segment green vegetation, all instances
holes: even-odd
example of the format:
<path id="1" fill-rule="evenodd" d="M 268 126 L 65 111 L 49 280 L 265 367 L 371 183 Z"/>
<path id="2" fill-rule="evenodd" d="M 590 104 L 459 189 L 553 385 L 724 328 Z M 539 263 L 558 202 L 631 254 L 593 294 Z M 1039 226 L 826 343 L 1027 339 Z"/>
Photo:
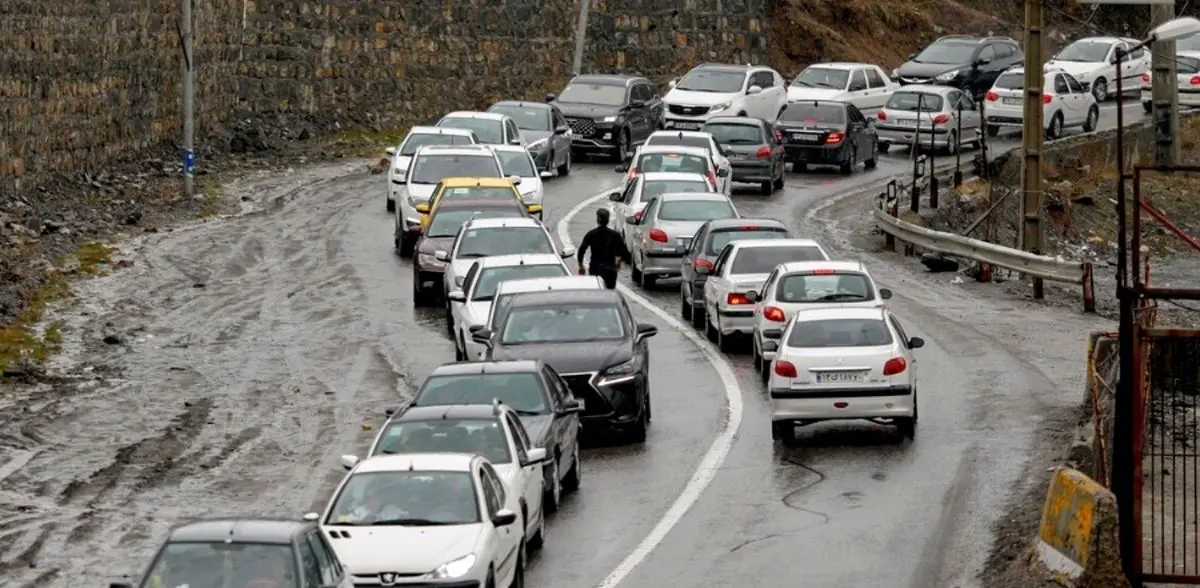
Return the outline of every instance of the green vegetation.
<path id="1" fill-rule="evenodd" d="M 347 149 L 350 155 L 366 157 L 376 157 L 381 156 L 384 148 L 397 146 L 406 136 L 408 132 L 408 126 L 397 130 L 367 131 L 353 131 L 337 134 L 330 137 L 329 144 Z"/>

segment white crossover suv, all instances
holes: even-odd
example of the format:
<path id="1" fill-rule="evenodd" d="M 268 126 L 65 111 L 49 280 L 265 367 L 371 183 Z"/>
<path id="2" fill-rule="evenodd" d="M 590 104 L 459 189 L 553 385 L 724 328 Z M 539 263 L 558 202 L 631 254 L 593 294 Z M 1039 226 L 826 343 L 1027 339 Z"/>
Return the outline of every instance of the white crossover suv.
<path id="1" fill-rule="evenodd" d="M 670 81 L 670 91 L 662 98 L 665 105 L 664 128 L 676 130 L 700 130 L 704 122 L 714 116 L 748 116 L 774 123 L 787 105 L 787 90 L 785 81 L 777 71 L 765 66 L 706 63 L 695 67 L 681 79 Z"/>

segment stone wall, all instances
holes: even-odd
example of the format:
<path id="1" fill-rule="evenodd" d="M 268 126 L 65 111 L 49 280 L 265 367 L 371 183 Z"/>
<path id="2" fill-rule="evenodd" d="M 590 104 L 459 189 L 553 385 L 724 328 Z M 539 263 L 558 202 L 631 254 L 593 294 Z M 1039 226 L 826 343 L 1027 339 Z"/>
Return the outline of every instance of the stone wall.
<path id="1" fill-rule="evenodd" d="M 315 130 L 352 127 L 393 128 L 435 118 L 449 109 L 480 107 L 503 97 L 537 97 L 560 88 L 570 75 L 579 0 L 206 0 L 196 3 L 197 131 L 210 147 L 229 123 L 264 122 L 286 130 L 302 124 Z M 0 4 L 0 195 L 26 191 L 53 172 L 72 172 L 127 158 L 178 140 L 180 80 L 179 4 L 168 1 L 112 0 L 107 2 L 8 0 Z M 634 71 L 662 80 L 705 60 L 742 62 L 762 58 L 764 0 L 593 0 L 584 71 Z"/>

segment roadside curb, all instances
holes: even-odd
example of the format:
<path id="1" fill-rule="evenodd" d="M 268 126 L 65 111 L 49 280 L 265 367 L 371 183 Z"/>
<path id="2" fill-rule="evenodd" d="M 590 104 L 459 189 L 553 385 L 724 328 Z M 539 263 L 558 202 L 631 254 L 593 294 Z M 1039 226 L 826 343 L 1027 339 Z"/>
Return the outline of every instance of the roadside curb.
<path id="1" fill-rule="evenodd" d="M 1129 584 L 1122 573 L 1117 534 L 1118 523 L 1116 497 L 1099 483 L 1073 468 L 1061 466 L 1055 469 L 1045 499 L 1038 536 L 1034 539 L 1029 561 L 1034 570 L 1069 588 L 1127 588 Z"/>

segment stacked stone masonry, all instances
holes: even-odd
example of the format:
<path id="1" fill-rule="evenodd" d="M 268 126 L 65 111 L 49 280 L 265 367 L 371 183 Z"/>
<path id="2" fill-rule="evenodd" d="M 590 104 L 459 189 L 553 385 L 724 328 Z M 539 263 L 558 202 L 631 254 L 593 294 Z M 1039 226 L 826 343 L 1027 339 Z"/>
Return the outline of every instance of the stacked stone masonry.
<path id="1" fill-rule="evenodd" d="M 265 117 L 277 122 L 302 119 L 322 128 L 366 126 L 392 128 L 432 120 L 450 108 L 478 108 L 500 98 L 535 98 L 560 88 L 570 75 L 579 0 L 194 0 L 197 129 L 202 141 L 223 129 L 235 117 Z M 0 197 L 29 190 L 50 174 L 94 169 L 179 140 L 181 82 L 180 4 L 169 0 L 5 0 L 0 9 Z M 583 70 L 636 72 L 661 81 L 703 61 L 743 62 L 759 60 L 763 53 L 765 0 L 592 0 Z"/>

